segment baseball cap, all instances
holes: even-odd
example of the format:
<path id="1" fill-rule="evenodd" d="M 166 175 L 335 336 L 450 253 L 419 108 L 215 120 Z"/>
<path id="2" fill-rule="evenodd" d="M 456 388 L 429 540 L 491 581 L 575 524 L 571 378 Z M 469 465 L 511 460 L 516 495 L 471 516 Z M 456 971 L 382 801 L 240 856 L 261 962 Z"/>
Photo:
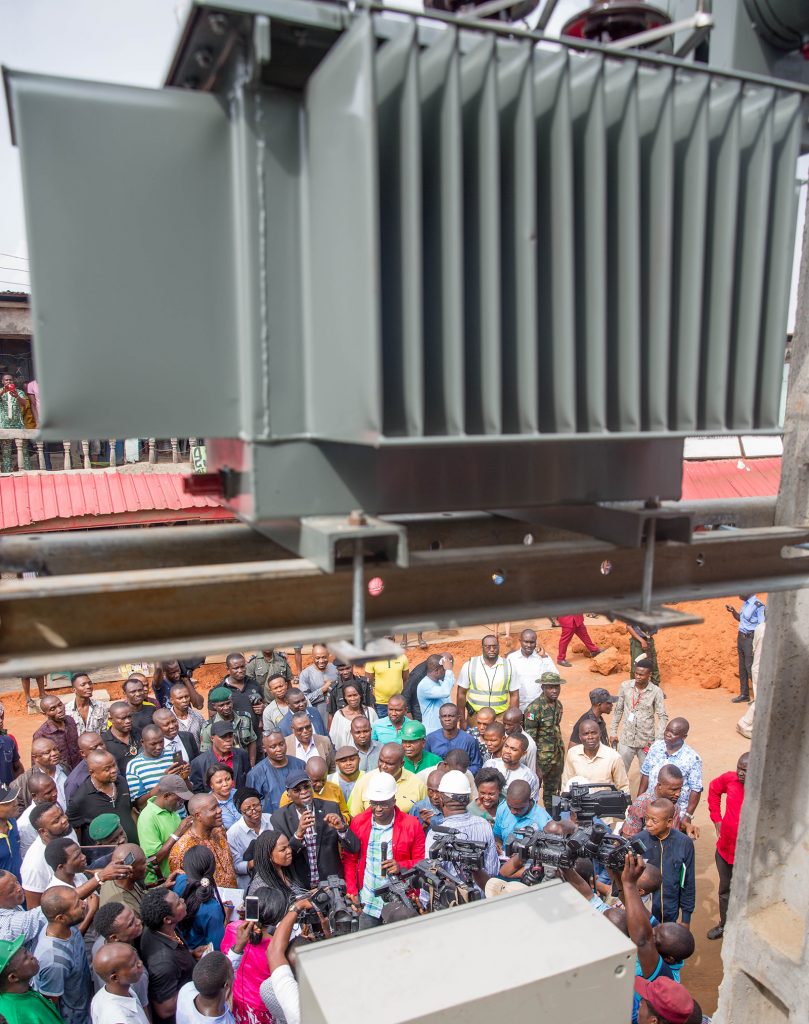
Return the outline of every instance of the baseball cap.
<path id="1" fill-rule="evenodd" d="M 176 775 L 165 775 L 159 781 L 157 785 L 158 792 L 163 793 L 171 793 L 180 797 L 184 800 L 188 800 L 194 795 L 181 777 Z"/>
<path id="2" fill-rule="evenodd" d="M 231 691 L 226 687 L 222 686 L 218 686 L 210 692 L 209 700 L 213 702 L 220 702 L 232 699 Z"/>
<path id="3" fill-rule="evenodd" d="M 471 788 L 470 783 L 465 774 L 457 770 L 451 770 L 442 776 L 438 789 L 439 793 L 450 794 L 471 795 Z"/>
<path id="4" fill-rule="evenodd" d="M 607 689 L 603 688 L 596 688 L 590 691 L 589 696 L 591 704 L 602 703 L 615 703 L 619 697 L 611 695 Z"/>
<path id="5" fill-rule="evenodd" d="M 654 1012 L 661 1015 L 671 1024 L 686 1024 L 693 1010 L 694 1000 L 685 987 L 675 982 L 671 978 L 659 977 L 652 981 L 648 981 L 642 978 L 635 978 L 635 990 L 641 998 L 645 1000 Z"/>
<path id="6" fill-rule="evenodd" d="M 293 789 L 304 783 L 311 785 L 311 780 L 304 770 L 294 770 L 287 776 L 285 784 L 287 790 Z"/>
<path id="7" fill-rule="evenodd" d="M 90 838 L 96 842 L 102 841 L 110 837 L 121 825 L 120 817 L 116 814 L 112 813 L 105 813 L 95 817 L 91 822 L 88 828 L 88 834 Z"/>
<path id="8" fill-rule="evenodd" d="M 346 745 L 338 748 L 335 754 L 335 761 L 354 756 L 358 756 L 359 752 L 354 746 Z"/>
<path id="9" fill-rule="evenodd" d="M 407 741 L 424 739 L 426 736 L 426 729 L 422 722 L 411 720 L 407 720 L 403 726 L 399 737 L 400 741 Z"/>
<path id="10" fill-rule="evenodd" d="M 396 794 L 396 781 L 392 775 L 376 770 L 376 774 L 371 774 L 366 791 L 365 796 L 368 801 L 386 801 L 392 799 Z"/>
<path id="11" fill-rule="evenodd" d="M 15 783 L 11 783 L 7 785 L 0 784 L 0 804 L 12 803 L 17 801 L 19 793 L 19 786 Z"/>
<path id="12" fill-rule="evenodd" d="M 232 735 L 234 731 L 233 721 L 219 721 L 214 723 L 211 728 L 211 735 L 220 737 L 227 735 Z"/>
<path id="13" fill-rule="evenodd" d="M 11 940 L 0 940 L 0 972 L 4 971 L 13 957 L 23 945 L 25 940 L 25 936 L 21 935 Z"/>
<path id="14" fill-rule="evenodd" d="M 565 681 L 558 673 L 552 672 L 544 672 L 538 681 L 543 685 L 556 685 L 564 683 Z"/>

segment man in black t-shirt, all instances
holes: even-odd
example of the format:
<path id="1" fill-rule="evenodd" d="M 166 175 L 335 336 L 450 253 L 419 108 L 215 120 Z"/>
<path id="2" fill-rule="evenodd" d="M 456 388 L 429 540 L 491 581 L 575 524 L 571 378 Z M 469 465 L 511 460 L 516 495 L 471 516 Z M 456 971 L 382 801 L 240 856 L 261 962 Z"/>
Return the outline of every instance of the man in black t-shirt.
<path id="1" fill-rule="evenodd" d="M 602 744 L 610 746 L 607 725 L 603 716 L 611 714 L 614 704 L 618 698 L 611 695 L 605 688 L 595 688 L 588 693 L 592 707 L 578 719 L 573 727 L 568 747 L 577 745 L 582 742 L 579 736 L 579 727 L 584 721 L 595 720 L 599 726 Z"/>
<path id="2" fill-rule="evenodd" d="M 141 901 L 140 910 L 143 931 L 140 941 L 141 955 L 149 977 L 149 998 L 155 1024 L 174 1024 L 179 989 L 190 980 L 196 962 L 192 953 L 177 932 L 177 926 L 186 916 L 185 902 L 172 891 L 160 887 L 147 892 Z"/>

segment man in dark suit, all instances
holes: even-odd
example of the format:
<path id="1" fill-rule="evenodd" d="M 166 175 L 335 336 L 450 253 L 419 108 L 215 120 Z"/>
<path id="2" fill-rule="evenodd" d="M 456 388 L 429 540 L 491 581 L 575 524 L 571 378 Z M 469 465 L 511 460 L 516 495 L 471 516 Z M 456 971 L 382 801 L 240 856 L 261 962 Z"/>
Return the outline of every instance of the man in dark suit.
<path id="1" fill-rule="evenodd" d="M 245 786 L 248 773 L 251 767 L 247 752 L 233 746 L 233 723 L 228 721 L 220 721 L 214 723 L 211 729 L 211 737 L 212 749 L 199 755 L 191 762 L 190 775 L 190 788 L 196 793 L 210 792 L 205 780 L 208 767 L 217 764 L 225 764 L 233 770 L 235 790 Z"/>
<path id="2" fill-rule="evenodd" d="M 164 752 L 179 753 L 188 765 L 200 754 L 199 744 L 191 732 L 180 732 L 178 721 L 173 713 L 167 709 L 160 709 L 154 713 L 153 720 L 160 729 L 164 738 Z"/>
<path id="3" fill-rule="evenodd" d="M 287 790 L 291 803 L 273 813 L 271 819 L 273 829 L 284 833 L 289 840 L 293 855 L 292 866 L 303 886 L 313 888 L 332 875 L 345 876 L 340 852 L 341 848 L 358 855 L 360 847 L 359 841 L 340 814 L 337 803 L 324 800 L 315 800 L 310 779 L 304 771 L 294 771 L 287 777 Z"/>

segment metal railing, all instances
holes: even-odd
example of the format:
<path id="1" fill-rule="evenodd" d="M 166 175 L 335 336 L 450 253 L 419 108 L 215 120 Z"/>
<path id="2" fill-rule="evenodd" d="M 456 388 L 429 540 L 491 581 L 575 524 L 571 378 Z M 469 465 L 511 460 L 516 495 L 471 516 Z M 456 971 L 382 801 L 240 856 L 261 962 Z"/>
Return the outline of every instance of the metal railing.
<path id="1" fill-rule="evenodd" d="M 15 446 L 17 465 L 20 471 L 44 471 L 61 468 L 62 470 L 103 468 L 99 465 L 94 466 L 91 457 L 91 440 L 83 440 L 76 442 L 80 447 L 80 454 L 73 448 L 74 442 L 67 440 L 62 441 L 62 467 L 48 466 L 48 455 L 52 460 L 54 455 L 59 459 L 58 447 L 58 443 L 50 442 L 51 449 L 46 452 L 46 443 L 39 438 L 38 431 L 29 429 L 0 429 L 0 442 L 13 442 Z M 169 438 L 171 461 L 172 465 L 190 460 L 190 450 L 198 445 L 197 438 L 188 438 L 188 457 L 181 450 L 181 444 L 187 439 Z M 158 439 L 150 438 L 145 440 L 147 445 L 146 458 L 139 457 L 137 462 L 153 464 L 163 461 L 158 450 Z M 119 464 L 125 464 L 125 460 L 118 460 L 116 447 L 119 439 L 103 439 L 109 446 L 109 457 L 104 467 L 114 467 Z M 36 459 L 26 468 L 25 459 L 26 446 L 30 441 L 36 449 Z"/>

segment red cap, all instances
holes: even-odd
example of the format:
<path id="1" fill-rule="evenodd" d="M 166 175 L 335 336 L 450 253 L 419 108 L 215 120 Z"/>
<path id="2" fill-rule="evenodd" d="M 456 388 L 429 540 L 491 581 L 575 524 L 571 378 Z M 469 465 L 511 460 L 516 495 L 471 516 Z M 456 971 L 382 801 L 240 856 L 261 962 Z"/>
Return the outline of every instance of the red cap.
<path id="1" fill-rule="evenodd" d="M 646 1000 L 652 1010 L 661 1015 L 672 1024 L 687 1024 L 694 1008 L 694 1000 L 686 988 L 667 977 L 660 977 L 651 982 L 641 978 L 635 978 L 635 990 L 641 998 Z"/>

